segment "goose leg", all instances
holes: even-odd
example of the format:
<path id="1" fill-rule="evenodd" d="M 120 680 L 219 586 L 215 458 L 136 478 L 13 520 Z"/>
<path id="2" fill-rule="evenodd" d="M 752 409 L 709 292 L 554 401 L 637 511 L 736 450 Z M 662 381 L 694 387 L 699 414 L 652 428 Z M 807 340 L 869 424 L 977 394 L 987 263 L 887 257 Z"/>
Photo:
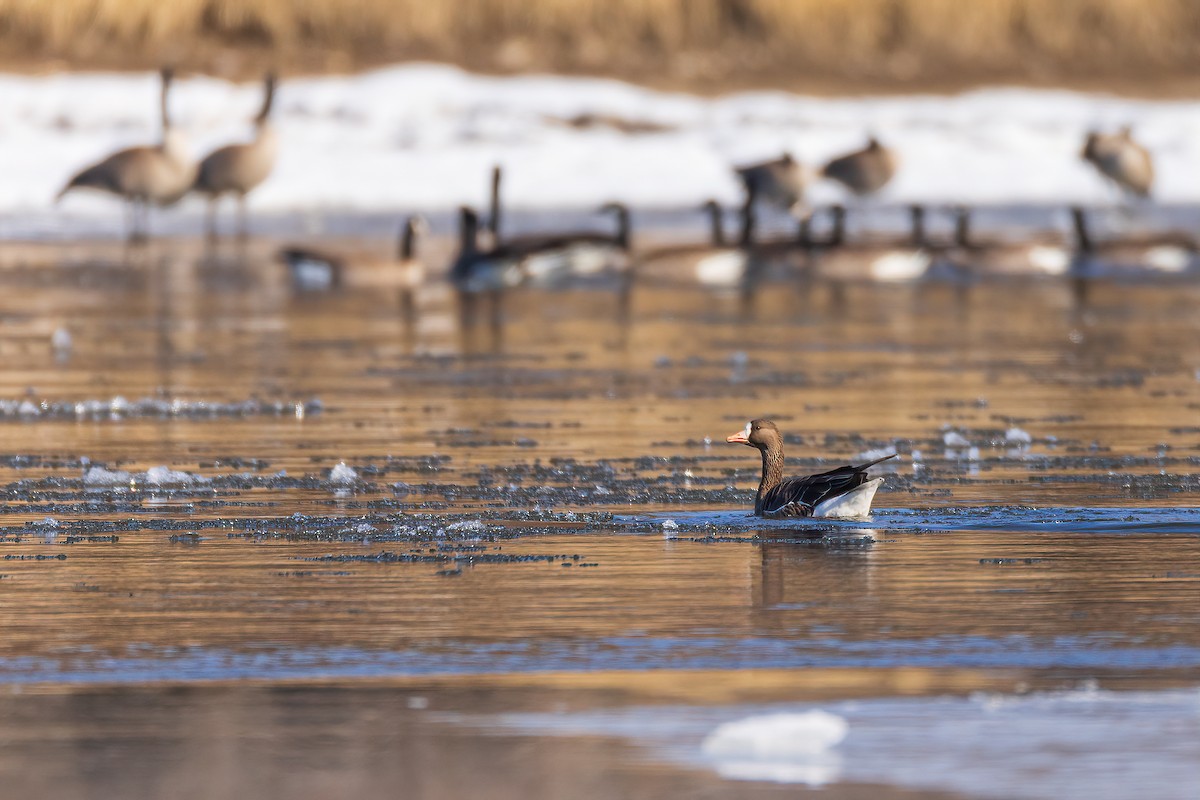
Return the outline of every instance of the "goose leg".
<path id="1" fill-rule="evenodd" d="M 239 230 L 238 237 L 244 241 L 248 237 L 248 233 L 246 209 L 246 198 L 244 193 L 238 195 L 237 199 L 238 209 L 238 226 Z"/>

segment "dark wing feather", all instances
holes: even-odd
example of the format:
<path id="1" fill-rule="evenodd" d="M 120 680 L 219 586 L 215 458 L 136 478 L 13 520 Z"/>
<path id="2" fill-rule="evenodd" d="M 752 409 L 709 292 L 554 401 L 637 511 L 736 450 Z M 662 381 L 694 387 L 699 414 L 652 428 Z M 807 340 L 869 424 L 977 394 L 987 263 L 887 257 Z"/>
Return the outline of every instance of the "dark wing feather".
<path id="1" fill-rule="evenodd" d="M 826 500 L 846 494 L 868 481 L 867 469 L 876 464 L 895 457 L 895 453 L 860 465 L 847 465 L 816 475 L 786 478 L 763 497 L 762 510 L 763 516 L 811 516 L 816 506 Z"/>

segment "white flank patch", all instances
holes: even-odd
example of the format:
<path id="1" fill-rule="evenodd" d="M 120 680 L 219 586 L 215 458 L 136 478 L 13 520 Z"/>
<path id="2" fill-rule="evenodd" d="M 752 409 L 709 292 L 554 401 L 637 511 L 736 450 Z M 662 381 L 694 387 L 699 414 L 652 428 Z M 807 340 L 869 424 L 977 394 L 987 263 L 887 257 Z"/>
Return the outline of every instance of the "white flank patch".
<path id="1" fill-rule="evenodd" d="M 1033 246 L 1029 252 L 1029 261 L 1031 266 L 1042 273 L 1052 276 L 1060 276 L 1067 272 L 1071 263 L 1071 255 L 1065 248 L 1045 246 Z"/>
<path id="2" fill-rule="evenodd" d="M 739 249 L 714 253 L 704 257 L 697 261 L 695 268 L 697 279 L 701 284 L 726 287 L 737 285 L 743 278 L 747 263 L 747 254 Z"/>
<path id="3" fill-rule="evenodd" d="M 870 265 L 870 273 L 873 280 L 903 282 L 917 279 L 924 275 L 931 262 L 931 257 L 927 252 L 919 251 L 903 252 L 899 251 L 886 254 L 872 261 Z"/>
<path id="4" fill-rule="evenodd" d="M 1192 264 L 1193 254 L 1181 247 L 1164 245 L 1151 248 L 1147 251 L 1144 257 L 1145 263 L 1149 268 L 1164 272 L 1177 273 L 1185 271 Z"/>
<path id="5" fill-rule="evenodd" d="M 869 515 L 873 498 L 884 478 L 878 477 L 865 483 L 848 493 L 818 504 L 814 509 L 813 517 L 840 518 L 861 518 Z"/>

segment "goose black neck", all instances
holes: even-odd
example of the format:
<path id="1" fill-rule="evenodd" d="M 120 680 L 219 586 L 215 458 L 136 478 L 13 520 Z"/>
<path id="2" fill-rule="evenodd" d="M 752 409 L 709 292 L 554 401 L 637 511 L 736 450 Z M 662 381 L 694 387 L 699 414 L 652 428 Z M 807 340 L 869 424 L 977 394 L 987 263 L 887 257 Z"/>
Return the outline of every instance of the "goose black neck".
<path id="1" fill-rule="evenodd" d="M 760 448 L 762 459 L 762 472 L 755 505 L 755 515 L 761 515 L 765 495 L 782 483 L 783 477 L 784 456 L 781 444 L 775 442 Z"/>
<path id="2" fill-rule="evenodd" d="M 955 242 L 958 247 L 967 248 L 971 247 L 970 238 L 970 209 L 963 207 L 957 210 L 955 225 Z"/>
<path id="3" fill-rule="evenodd" d="M 832 226 L 829 239 L 829 245 L 833 247 L 839 247 L 844 244 L 845 239 L 846 219 L 846 210 L 844 206 L 840 205 L 835 205 L 831 207 L 832 221 Z"/>
<path id="4" fill-rule="evenodd" d="M 738 242 L 739 246 L 746 247 L 750 246 L 753 242 L 756 220 L 752 201 L 748 201 L 743 206 L 741 210 L 741 226 Z"/>
<path id="5" fill-rule="evenodd" d="M 496 165 L 492 171 L 488 228 L 494 239 L 498 240 L 501 220 L 501 203 L 502 167 Z"/>
<path id="6" fill-rule="evenodd" d="M 263 103 L 261 109 L 255 120 L 256 124 L 261 126 L 268 119 L 273 103 L 276 85 L 276 79 L 274 73 L 270 73 L 265 77 Z"/>
<path id="7" fill-rule="evenodd" d="M 621 203 L 609 203 L 601 210 L 614 214 L 616 222 L 616 229 L 613 239 L 614 244 L 622 250 L 629 251 L 631 243 L 631 219 L 628 207 Z"/>
<path id="8" fill-rule="evenodd" d="M 1073 226 L 1076 239 L 1076 247 L 1081 252 L 1087 253 L 1093 251 L 1093 244 L 1088 233 L 1086 214 L 1083 208 L 1074 206 L 1071 210 Z"/>
<path id="9" fill-rule="evenodd" d="M 924 246 L 926 242 L 925 225 L 925 210 L 923 206 L 913 204 L 910 208 L 911 229 L 910 236 L 911 245 L 915 247 L 920 247 Z"/>
<path id="10" fill-rule="evenodd" d="M 476 252 L 477 246 L 478 218 L 472 210 L 463 208 L 460 212 L 459 228 L 460 238 L 460 254 L 471 254 Z"/>
<path id="11" fill-rule="evenodd" d="M 412 259 L 415 254 L 416 232 L 416 220 L 412 218 L 408 218 L 402 228 L 398 250 L 398 259 L 406 261 Z"/>
<path id="12" fill-rule="evenodd" d="M 713 247 L 723 247 L 725 244 L 725 240 L 722 216 L 722 209 L 715 201 L 706 206 L 710 219 L 710 239 Z"/>

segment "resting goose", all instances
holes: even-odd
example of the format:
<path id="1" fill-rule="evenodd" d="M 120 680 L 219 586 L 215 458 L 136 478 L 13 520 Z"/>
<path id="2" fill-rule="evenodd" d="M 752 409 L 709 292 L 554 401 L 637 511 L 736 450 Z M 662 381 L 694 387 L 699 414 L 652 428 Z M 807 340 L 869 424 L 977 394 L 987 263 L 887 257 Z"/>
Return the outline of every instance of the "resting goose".
<path id="1" fill-rule="evenodd" d="M 145 238 L 144 224 L 148 205 L 168 206 L 176 202 L 186 194 L 196 176 L 196 166 L 188 154 L 186 141 L 180 131 L 172 129 L 168 108 L 168 97 L 173 78 L 173 70 L 166 68 L 161 70 L 160 109 L 163 137 L 158 145 L 132 147 L 117 152 L 76 174 L 59 193 L 56 200 L 77 188 L 95 189 L 121 197 L 128 204 L 130 221 L 127 235 L 130 241 L 139 241 Z"/>
<path id="2" fill-rule="evenodd" d="M 608 203 L 599 209 L 599 213 L 614 215 L 616 228 L 612 233 L 594 230 L 559 231 L 506 236 L 502 232 L 503 207 L 501 196 L 503 170 L 497 165 L 492 172 L 489 220 L 481 227 L 476 219 L 475 227 L 491 239 L 484 239 L 491 252 L 517 255 L 522 259 L 523 282 L 541 286 L 558 286 L 582 279 L 601 277 L 626 277 L 630 268 L 631 220 L 628 208 L 620 203 Z"/>
<path id="3" fill-rule="evenodd" d="M 954 245 L 942 254 L 938 264 L 950 268 L 960 275 L 977 273 L 1004 276 L 1060 276 L 1067 273 L 1071 265 L 1072 253 L 1062 240 L 1061 234 L 1024 236 L 1020 241 L 1007 241 L 999 239 L 981 239 L 973 235 L 971 228 L 971 209 L 959 206 L 955 211 Z"/>
<path id="4" fill-rule="evenodd" d="M 747 445 L 759 450 L 762 457 L 762 474 L 755 501 L 754 515 L 769 518 L 804 517 L 862 517 L 869 514 L 872 500 L 884 478 L 868 479 L 867 468 L 894 457 L 895 453 L 857 466 L 845 466 L 815 475 L 800 477 L 783 477 L 784 455 L 781 436 L 776 425 L 769 420 L 756 419 L 748 422 L 743 430 L 727 437 L 727 442 Z"/>
<path id="5" fill-rule="evenodd" d="M 1170 233 L 1127 236 L 1109 241 L 1096 242 L 1090 233 L 1085 209 L 1075 206 L 1071 210 L 1076 250 L 1071 266 L 1077 276 L 1117 269 L 1140 269 L 1168 273 L 1179 273 L 1195 268 L 1200 261 L 1196 241 L 1184 235 Z"/>
<path id="6" fill-rule="evenodd" d="M 923 206 L 913 205 L 909 208 L 910 230 L 900 241 L 847 240 L 845 231 L 846 209 L 844 205 L 836 204 L 830 207 L 832 222 L 828 237 L 819 249 L 816 269 L 822 277 L 836 279 L 862 279 L 886 282 L 899 282 L 915 280 L 924 276 L 934 260 L 934 253 L 927 240 L 925 225 L 926 211 Z"/>
<path id="7" fill-rule="evenodd" d="M 1104 134 L 1093 131 L 1088 133 L 1081 157 L 1090 163 L 1105 177 L 1117 185 L 1124 193 L 1139 198 L 1149 198 L 1154 179 L 1154 167 L 1152 157 L 1148 150 L 1133 139 L 1131 127 L 1126 126 L 1115 134 Z"/>
<path id="8" fill-rule="evenodd" d="M 265 76 L 263 103 L 255 122 L 255 138 L 251 142 L 228 145 L 215 150 L 201 161 L 193 188 L 198 193 L 206 196 L 208 201 L 208 236 L 211 241 L 217 238 L 216 218 L 217 206 L 221 197 L 226 194 L 234 195 L 238 204 L 239 238 L 247 235 L 245 203 L 246 195 L 265 180 L 273 169 L 278 149 L 278 139 L 269 119 L 276 87 L 276 75 L 269 73 Z"/>
<path id="9" fill-rule="evenodd" d="M 335 253 L 307 247 L 293 246 L 284 247 L 279 252 L 279 258 L 288 268 L 296 286 L 303 289 L 356 288 L 388 288 L 401 290 L 404 304 L 409 306 L 413 293 L 424 283 L 425 273 L 424 263 L 415 255 L 418 236 L 427 232 L 427 225 L 422 217 L 410 216 L 404 222 L 401 228 L 396 257 L 392 259 L 364 254 Z"/>

